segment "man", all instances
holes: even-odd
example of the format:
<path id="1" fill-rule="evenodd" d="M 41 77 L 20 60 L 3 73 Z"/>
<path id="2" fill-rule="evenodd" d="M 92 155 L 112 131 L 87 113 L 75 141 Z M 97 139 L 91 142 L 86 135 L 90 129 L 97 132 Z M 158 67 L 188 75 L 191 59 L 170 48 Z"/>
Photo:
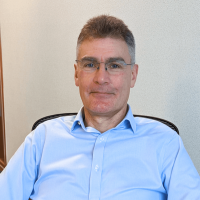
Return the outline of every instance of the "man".
<path id="1" fill-rule="evenodd" d="M 195 200 L 200 199 L 200 178 L 186 151 L 180 138 L 173 130 L 163 124 L 152 120 L 140 118 L 134 118 L 130 108 L 127 104 L 130 88 L 134 87 L 139 68 L 135 63 L 135 47 L 133 35 L 126 25 L 120 20 L 114 17 L 103 15 L 89 20 L 80 33 L 77 45 L 77 57 L 75 66 L 75 83 L 79 88 L 84 107 L 79 112 L 76 116 L 69 116 L 47 121 L 39 125 L 33 132 L 28 135 L 23 143 L 0 176 L 0 197 L 4 200 L 26 200 L 30 198 L 34 200 L 52 200 L 56 199 L 63 200 L 148 200 Z"/>

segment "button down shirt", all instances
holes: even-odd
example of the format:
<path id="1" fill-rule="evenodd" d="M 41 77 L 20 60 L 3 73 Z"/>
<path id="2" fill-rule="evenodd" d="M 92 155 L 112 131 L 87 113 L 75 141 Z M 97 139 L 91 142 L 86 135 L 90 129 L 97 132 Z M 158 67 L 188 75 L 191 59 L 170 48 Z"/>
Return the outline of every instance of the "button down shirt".
<path id="1" fill-rule="evenodd" d="M 85 127 L 82 116 L 81 111 L 75 116 L 67 116 L 47 121 L 41 124 L 32 132 L 28 135 L 23 143 L 12 158 L 7 166 L 0 176 L 0 199 L 5 200 L 28 200 L 29 196 L 33 200 L 131 200 L 135 199 L 140 200 L 200 200 L 200 178 L 193 164 L 184 147 L 181 139 L 178 134 L 167 126 L 154 120 L 137 117 L 134 118 L 130 108 L 124 119 L 114 128 L 102 133 L 91 127 Z"/>

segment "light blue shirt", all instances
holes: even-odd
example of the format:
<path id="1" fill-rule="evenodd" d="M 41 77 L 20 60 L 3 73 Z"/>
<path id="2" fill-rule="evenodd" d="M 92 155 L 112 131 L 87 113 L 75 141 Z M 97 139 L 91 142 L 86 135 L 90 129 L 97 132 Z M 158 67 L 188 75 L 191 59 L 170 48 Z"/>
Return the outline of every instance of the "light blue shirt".
<path id="1" fill-rule="evenodd" d="M 134 118 L 130 108 L 127 115 L 116 127 L 107 131 L 102 134 L 92 127 L 85 127 L 82 117 L 81 111 L 75 116 L 70 116 L 62 117 L 45 122 L 41 124 L 32 132 L 28 135 L 23 143 L 12 158 L 7 166 L 0 176 L 0 199 L 5 200 L 27 200 L 30 198 L 34 200 L 142 200 L 200 200 L 200 178 L 193 164 L 184 147 L 181 139 L 178 134 L 167 126 L 154 120 L 137 117 Z"/>

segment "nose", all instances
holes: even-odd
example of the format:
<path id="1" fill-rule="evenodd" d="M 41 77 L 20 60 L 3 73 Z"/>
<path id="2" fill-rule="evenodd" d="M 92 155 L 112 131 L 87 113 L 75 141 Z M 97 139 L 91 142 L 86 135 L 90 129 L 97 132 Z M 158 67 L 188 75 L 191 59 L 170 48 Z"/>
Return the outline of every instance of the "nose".
<path id="1" fill-rule="evenodd" d="M 95 72 L 94 78 L 94 82 L 101 85 L 105 84 L 109 82 L 109 72 L 108 74 L 107 68 L 106 68 L 104 63 L 100 63 L 99 66 Z"/>

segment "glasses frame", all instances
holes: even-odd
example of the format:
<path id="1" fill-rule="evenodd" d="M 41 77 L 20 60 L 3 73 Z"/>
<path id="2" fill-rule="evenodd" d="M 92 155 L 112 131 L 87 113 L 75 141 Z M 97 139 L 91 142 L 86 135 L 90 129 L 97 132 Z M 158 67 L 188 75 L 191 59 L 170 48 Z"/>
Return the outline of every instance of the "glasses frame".
<path id="1" fill-rule="evenodd" d="M 108 69 L 107 65 L 111 63 L 119 63 L 123 65 L 124 66 L 130 65 L 134 65 L 134 63 L 128 63 L 128 64 L 121 60 L 119 62 L 119 60 L 107 62 L 102 62 L 98 62 L 94 60 L 91 60 L 91 61 L 92 62 L 98 65 L 98 67 L 94 68 L 98 70 L 99 70 L 100 66 L 101 63 L 104 63 L 105 65 L 105 70 L 108 71 Z M 77 65 L 79 61 L 80 63 L 84 61 L 85 60 L 75 60 L 77 63 Z M 90 61 L 90 60 L 87 60 L 89 61 Z"/>

